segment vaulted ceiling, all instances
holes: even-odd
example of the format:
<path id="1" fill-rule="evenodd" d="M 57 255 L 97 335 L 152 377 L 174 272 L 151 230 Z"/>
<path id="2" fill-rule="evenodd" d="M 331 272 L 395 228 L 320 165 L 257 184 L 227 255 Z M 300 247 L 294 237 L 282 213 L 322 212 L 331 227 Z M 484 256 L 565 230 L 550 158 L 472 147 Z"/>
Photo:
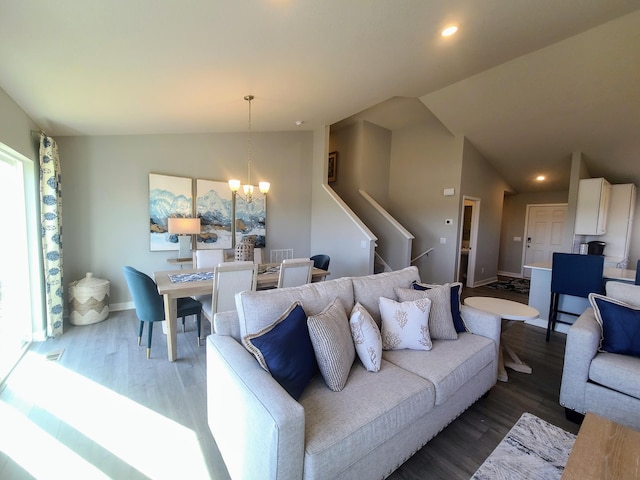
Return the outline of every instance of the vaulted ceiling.
<path id="1" fill-rule="evenodd" d="M 606 175 L 613 183 L 640 182 L 640 8 L 638 0 L 482 0 L 408 0 L 394 3 L 387 0 L 191 0 L 158 2 L 150 0 L 60 0 L 54 1 L 0 1 L 0 86 L 50 135 L 97 135 L 241 131 L 247 128 L 246 94 L 253 94 L 253 129 L 267 131 L 310 129 L 334 123 L 398 96 L 418 99 L 454 134 L 465 135 L 517 191 L 566 190 L 571 152 L 583 151 L 592 175 Z M 449 24 L 458 24 L 459 33 L 444 39 L 439 32 Z M 543 185 L 530 183 L 532 174 L 548 174 L 549 181 Z"/>

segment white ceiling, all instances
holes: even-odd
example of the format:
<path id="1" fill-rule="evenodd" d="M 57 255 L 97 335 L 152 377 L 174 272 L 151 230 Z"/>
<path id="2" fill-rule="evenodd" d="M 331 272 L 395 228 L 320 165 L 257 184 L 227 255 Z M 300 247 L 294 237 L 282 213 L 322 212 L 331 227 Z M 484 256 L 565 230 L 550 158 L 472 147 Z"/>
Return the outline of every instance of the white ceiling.
<path id="1" fill-rule="evenodd" d="M 247 129 L 247 106 L 243 95 L 253 94 L 253 129 L 265 131 L 308 129 L 337 122 L 396 96 L 418 98 L 454 133 L 465 135 L 517 191 L 566 189 L 567 166 L 572 152 L 583 151 L 593 175 L 607 175 L 613 182 L 640 181 L 640 9 L 638 0 L 400 0 L 243 0 L 55 0 L 0 0 L 0 85 L 50 136 L 241 131 Z M 536 172 L 548 172 L 552 180 L 545 186 L 531 186 L 527 178 Z M 458 35 L 444 40 L 439 31 L 451 22 L 461 26 Z M 416 112 L 413 102 L 407 119 Z M 561 166 L 565 173 L 552 173 Z"/>

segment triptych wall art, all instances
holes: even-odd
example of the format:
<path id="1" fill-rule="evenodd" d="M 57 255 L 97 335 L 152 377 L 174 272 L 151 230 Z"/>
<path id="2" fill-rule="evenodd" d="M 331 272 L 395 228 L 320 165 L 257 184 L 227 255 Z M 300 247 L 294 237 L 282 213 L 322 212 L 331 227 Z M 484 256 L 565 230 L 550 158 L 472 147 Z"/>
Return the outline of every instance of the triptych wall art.
<path id="1" fill-rule="evenodd" d="M 233 218 L 232 194 L 226 182 L 201 179 L 195 179 L 149 173 L 150 251 L 178 250 L 178 237 L 168 233 L 168 217 L 183 217 L 200 218 L 201 233 L 196 236 L 196 249 L 228 249 L 233 247 L 232 236 L 232 226 L 235 221 L 236 242 L 240 241 L 244 235 L 256 235 L 256 247 L 264 247 L 266 242 L 266 197 L 259 193 L 259 188 L 255 188 L 252 203 L 247 203 L 240 194 L 236 197 L 235 218 Z"/>

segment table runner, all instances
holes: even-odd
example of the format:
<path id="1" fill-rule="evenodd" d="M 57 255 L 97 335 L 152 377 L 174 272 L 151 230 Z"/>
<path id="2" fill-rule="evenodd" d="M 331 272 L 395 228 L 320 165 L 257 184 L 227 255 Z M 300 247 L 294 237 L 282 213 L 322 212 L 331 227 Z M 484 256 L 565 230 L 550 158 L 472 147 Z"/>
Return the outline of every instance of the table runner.
<path id="1" fill-rule="evenodd" d="M 182 274 L 173 274 L 169 276 L 171 283 L 179 283 L 186 282 L 199 281 L 212 280 L 214 276 L 214 272 L 213 271 L 209 272 L 205 272 Z"/>

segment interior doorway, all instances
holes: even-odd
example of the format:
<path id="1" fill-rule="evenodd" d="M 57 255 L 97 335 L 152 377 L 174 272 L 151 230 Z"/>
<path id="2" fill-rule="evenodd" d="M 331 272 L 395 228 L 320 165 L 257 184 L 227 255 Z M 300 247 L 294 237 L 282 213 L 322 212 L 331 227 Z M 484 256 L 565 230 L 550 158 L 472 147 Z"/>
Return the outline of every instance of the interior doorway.
<path id="1" fill-rule="evenodd" d="M 473 287 L 475 280 L 476 252 L 476 246 L 478 234 L 480 203 L 480 198 L 463 196 L 463 202 L 461 216 L 462 220 L 461 225 L 458 266 L 458 276 L 457 280 L 467 287 Z"/>
<path id="2" fill-rule="evenodd" d="M 571 248 L 565 244 L 565 225 L 568 208 L 568 204 L 544 204 L 542 205 L 527 205 L 527 213 L 524 249 L 524 265 L 529 265 L 533 263 L 551 262 L 553 252 L 570 252 Z M 524 278 L 531 278 L 531 269 L 522 267 Z"/>

